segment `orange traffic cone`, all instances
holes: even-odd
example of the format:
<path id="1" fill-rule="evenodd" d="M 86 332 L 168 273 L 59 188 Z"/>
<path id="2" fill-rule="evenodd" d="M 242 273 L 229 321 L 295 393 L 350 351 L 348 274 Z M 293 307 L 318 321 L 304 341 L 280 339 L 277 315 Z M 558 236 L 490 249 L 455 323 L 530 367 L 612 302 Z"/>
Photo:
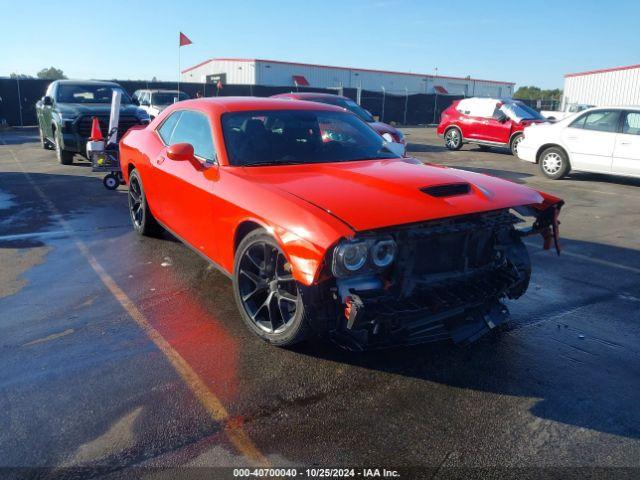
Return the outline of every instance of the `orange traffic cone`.
<path id="1" fill-rule="evenodd" d="M 99 141 L 103 140 L 103 136 L 101 132 L 100 127 L 99 121 L 97 117 L 93 117 L 92 124 L 90 139 L 92 141 Z"/>

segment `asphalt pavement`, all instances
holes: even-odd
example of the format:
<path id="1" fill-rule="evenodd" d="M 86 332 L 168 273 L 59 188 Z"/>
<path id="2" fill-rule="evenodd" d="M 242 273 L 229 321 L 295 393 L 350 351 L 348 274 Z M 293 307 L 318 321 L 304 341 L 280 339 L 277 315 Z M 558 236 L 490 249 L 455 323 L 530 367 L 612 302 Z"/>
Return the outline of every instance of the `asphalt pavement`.
<path id="1" fill-rule="evenodd" d="M 471 146 L 457 152 L 446 152 L 431 128 L 405 129 L 411 152 L 421 160 L 503 177 L 563 197 L 567 203 L 561 214 L 562 255 L 542 250 L 539 238 L 527 239 L 534 267 L 531 285 L 525 296 L 508 304 L 513 318 L 507 327 L 466 348 L 444 343 L 364 353 L 344 352 L 328 342 L 307 343 L 288 350 L 271 347 L 247 332 L 237 312 L 229 280 L 169 235 L 159 239 L 136 238 L 129 223 L 125 187 L 108 192 L 85 160 L 66 167 L 58 164 L 53 151 L 41 149 L 35 128 L 0 131 L 0 366 L 0 472 L 8 476 L 68 475 L 122 477 L 160 474 L 163 469 L 197 474 L 217 472 L 206 468 L 248 466 L 429 468 L 408 471 L 403 478 L 444 477 L 461 473 L 492 477 L 495 466 L 521 475 L 579 472 L 583 476 L 640 476 L 640 180 L 576 173 L 559 182 L 542 178 L 535 167 L 499 150 L 487 152 Z"/>

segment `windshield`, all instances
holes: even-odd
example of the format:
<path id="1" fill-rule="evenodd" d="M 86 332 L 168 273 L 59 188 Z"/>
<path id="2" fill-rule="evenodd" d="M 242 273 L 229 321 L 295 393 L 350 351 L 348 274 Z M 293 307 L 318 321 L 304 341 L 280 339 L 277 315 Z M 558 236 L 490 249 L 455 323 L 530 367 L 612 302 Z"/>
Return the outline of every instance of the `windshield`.
<path id="1" fill-rule="evenodd" d="M 309 100 L 337 106 L 347 109 L 358 116 L 363 120 L 367 122 L 373 122 L 375 121 L 371 114 L 355 102 L 353 100 L 337 97 L 333 98 L 320 97 L 314 98 Z"/>
<path id="2" fill-rule="evenodd" d="M 528 120 L 546 120 L 540 113 L 528 106 L 522 103 L 516 102 L 511 103 L 504 103 L 500 109 L 511 119 L 515 121 Z"/>
<path id="3" fill-rule="evenodd" d="M 176 98 L 180 101 L 185 100 L 189 98 L 183 91 L 178 94 L 177 90 L 176 92 L 158 92 L 152 93 L 151 98 L 151 105 L 170 105 L 174 103 Z"/>
<path id="4" fill-rule="evenodd" d="M 222 116 L 222 128 L 230 164 L 238 166 L 319 163 L 399 157 L 385 147 L 383 139 L 367 125 L 351 113 L 343 112 L 288 110 L 239 112 L 227 113 Z"/>
<path id="5" fill-rule="evenodd" d="M 101 103 L 110 104 L 112 100 L 112 95 L 113 91 L 119 91 L 122 93 L 121 104 L 130 104 L 131 100 L 127 93 L 121 87 L 108 85 L 59 84 L 57 88 L 56 101 L 60 103 Z"/>

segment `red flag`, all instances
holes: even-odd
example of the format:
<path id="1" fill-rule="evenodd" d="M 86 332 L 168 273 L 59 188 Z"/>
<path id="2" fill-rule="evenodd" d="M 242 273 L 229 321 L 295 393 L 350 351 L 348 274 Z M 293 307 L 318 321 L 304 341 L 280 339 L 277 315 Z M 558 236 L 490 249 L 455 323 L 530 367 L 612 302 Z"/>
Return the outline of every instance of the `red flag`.
<path id="1" fill-rule="evenodd" d="M 220 79 L 219 79 L 217 83 L 217 89 L 219 90 L 223 88 L 223 85 Z"/>
<path id="2" fill-rule="evenodd" d="M 179 38 L 179 46 L 185 46 L 193 43 L 186 35 L 181 32 L 180 31 Z"/>

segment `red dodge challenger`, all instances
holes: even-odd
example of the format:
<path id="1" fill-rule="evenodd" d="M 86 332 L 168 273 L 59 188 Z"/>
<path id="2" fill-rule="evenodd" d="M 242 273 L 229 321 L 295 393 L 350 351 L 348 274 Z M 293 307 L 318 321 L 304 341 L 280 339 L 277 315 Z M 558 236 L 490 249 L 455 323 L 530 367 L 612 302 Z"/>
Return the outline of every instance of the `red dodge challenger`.
<path id="1" fill-rule="evenodd" d="M 182 101 L 167 108 L 151 124 L 132 128 L 120 142 L 122 172 L 129 185 L 129 210 L 135 232 L 151 236 L 166 229 L 230 277 L 239 311 L 249 329 L 272 344 L 287 346 L 314 335 L 328 336 L 347 348 L 359 349 L 450 339 L 469 343 L 509 318 L 503 299 L 520 297 L 527 289 L 531 271 L 528 253 L 521 236 L 541 233 L 546 247 L 558 242 L 558 213 L 563 203 L 559 198 L 494 177 L 419 162 L 393 154 L 384 140 L 357 116 L 339 107 L 303 101 L 228 97 Z M 530 216 L 529 227 L 520 225 Z"/>

